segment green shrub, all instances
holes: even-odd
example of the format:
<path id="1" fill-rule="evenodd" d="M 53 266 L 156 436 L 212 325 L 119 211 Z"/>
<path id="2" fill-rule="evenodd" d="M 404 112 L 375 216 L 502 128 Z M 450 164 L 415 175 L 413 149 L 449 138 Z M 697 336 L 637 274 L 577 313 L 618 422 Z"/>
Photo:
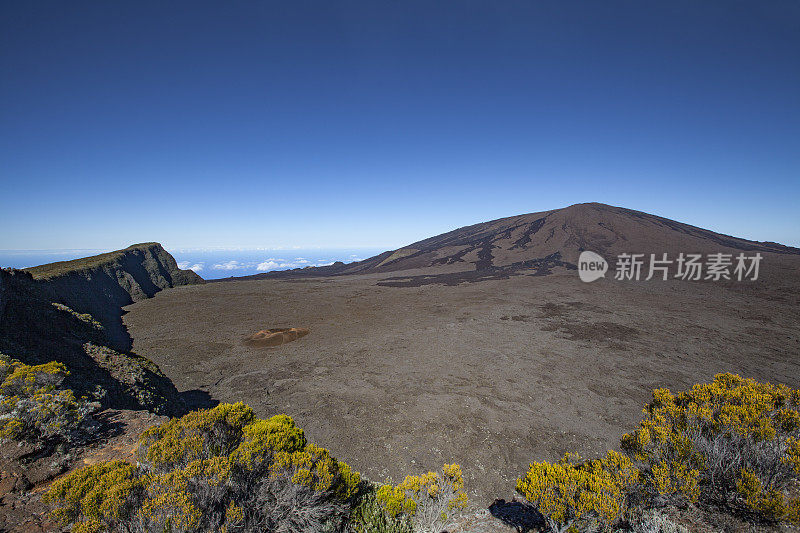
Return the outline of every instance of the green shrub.
<path id="1" fill-rule="evenodd" d="M 461 468 L 458 464 L 445 464 L 440 472 L 431 472 L 416 476 L 407 476 L 402 483 L 395 486 L 384 485 L 377 489 L 376 500 L 391 518 L 407 517 L 413 525 L 413 531 L 421 533 L 439 532 L 455 513 L 465 508 L 467 503 L 467 496 L 463 489 L 464 483 Z"/>
<path id="2" fill-rule="evenodd" d="M 90 416 L 95 407 L 83 398 L 77 399 L 71 390 L 58 388 L 69 374 L 63 364 L 55 362 L 32 366 L 23 364 L 0 353 L 0 440 L 24 440 L 40 444 L 48 440 L 72 442 L 86 438 L 97 425 Z"/>
<path id="3" fill-rule="evenodd" d="M 625 522 L 636 531 L 669 531 L 681 529 L 664 518 L 653 514 L 653 509 L 664 505 L 696 503 L 743 511 L 760 520 L 800 523 L 800 498 L 790 495 L 791 488 L 800 478 L 800 391 L 781 385 L 765 384 L 731 374 L 718 374 L 712 383 L 695 385 L 690 391 L 674 394 L 666 389 L 657 389 L 638 428 L 622 438 L 622 447 L 627 457 L 612 451 L 602 460 L 583 462 L 568 454 L 559 463 L 532 463 L 526 475 L 517 481 L 517 490 L 542 512 L 554 532 L 591 527 L 608 530 Z"/>
<path id="4" fill-rule="evenodd" d="M 674 394 L 665 388 L 654 391 L 652 401 L 645 409 L 645 416 L 637 429 L 622 438 L 622 447 L 640 465 L 647 489 L 656 502 L 692 502 L 699 501 L 740 508 L 764 520 L 773 521 L 794 520 L 800 510 L 800 499 L 787 497 L 786 491 L 800 476 L 800 448 L 797 444 L 800 433 L 800 391 L 785 386 L 758 382 L 731 374 L 718 374 L 712 383 L 695 385 L 690 391 Z"/>
<path id="5" fill-rule="evenodd" d="M 606 457 L 598 460 L 584 461 L 577 455 L 567 454 L 557 463 L 537 462 L 531 464 L 526 475 L 517 481 L 516 490 L 539 509 L 553 532 L 573 531 L 577 528 L 597 527 L 606 530 L 619 521 L 626 510 L 630 494 L 639 479 L 639 472 L 627 457 L 610 450 Z"/>
<path id="6" fill-rule="evenodd" d="M 45 499 L 55 507 L 53 516 L 79 532 L 112 531 L 162 531 L 179 532 L 220 531 L 301 531 L 316 532 L 341 529 L 353 504 L 361 482 L 359 474 L 331 456 L 328 451 L 306 441 L 303 432 L 289 416 L 281 415 L 265 420 L 256 419 L 250 407 L 239 404 L 220 404 L 213 409 L 196 411 L 145 431 L 140 440 L 138 466 L 125 463 L 103 463 L 79 470 L 54 483 Z"/>
<path id="7" fill-rule="evenodd" d="M 95 319 L 90 314 L 86 313 L 79 313 L 75 311 L 71 308 L 65 305 L 60 303 L 52 302 L 53 307 L 68 314 L 78 320 L 88 325 L 97 330 L 104 330 L 102 324 Z"/>
<path id="8" fill-rule="evenodd" d="M 409 516 L 405 515 L 394 516 L 387 512 L 384 506 L 378 502 L 376 493 L 378 489 L 378 485 L 369 485 L 362 492 L 352 512 L 348 525 L 348 530 L 352 533 L 413 533 L 413 526 Z"/>

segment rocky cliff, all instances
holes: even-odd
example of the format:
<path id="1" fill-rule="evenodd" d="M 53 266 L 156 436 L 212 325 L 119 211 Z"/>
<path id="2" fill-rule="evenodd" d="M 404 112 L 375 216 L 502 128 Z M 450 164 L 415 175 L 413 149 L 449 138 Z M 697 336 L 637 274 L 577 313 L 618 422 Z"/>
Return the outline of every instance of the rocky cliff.
<path id="1" fill-rule="evenodd" d="M 51 301 L 65 305 L 77 312 L 89 314 L 102 324 L 109 342 L 117 349 L 126 350 L 131 349 L 131 341 L 122 323 L 121 307 L 151 297 L 161 290 L 182 285 L 203 283 L 203 279 L 192 271 L 179 269 L 174 258 L 158 243 L 146 243 L 133 245 L 122 250 L 75 260 L 48 264 L 27 269 L 40 291 L 47 295 Z"/>
<path id="2" fill-rule="evenodd" d="M 152 362 L 129 351 L 132 342 L 121 320 L 123 306 L 151 296 L 166 288 L 204 282 L 193 272 L 179 269 L 173 257 L 157 243 L 138 244 L 117 252 L 71 261 L 55 263 L 24 270 L 0 269 L 0 351 L 28 364 L 39 364 L 54 360 L 64 363 L 71 372 L 66 385 L 80 394 L 96 395 L 106 406 L 120 408 L 144 408 L 164 414 L 175 414 L 181 411 L 182 403 L 175 387 Z"/>

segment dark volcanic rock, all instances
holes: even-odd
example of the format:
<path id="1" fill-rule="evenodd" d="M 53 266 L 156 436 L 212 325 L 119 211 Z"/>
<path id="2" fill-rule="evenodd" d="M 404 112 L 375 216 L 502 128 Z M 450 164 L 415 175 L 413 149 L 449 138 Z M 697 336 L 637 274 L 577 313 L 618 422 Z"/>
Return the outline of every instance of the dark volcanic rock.
<path id="1" fill-rule="evenodd" d="M 122 306 L 150 297 L 162 289 L 192 283 L 202 283 L 203 279 L 192 272 L 178 269 L 174 259 L 157 243 L 133 246 L 121 251 L 78 260 L 46 265 L 25 270 L 0 269 L 0 351 L 27 364 L 40 364 L 55 360 L 64 363 L 71 372 L 64 385 L 80 395 L 95 395 L 104 406 L 125 409 L 145 409 L 164 414 L 179 414 L 183 409 L 178 392 L 170 380 L 149 360 L 130 352 L 131 340 L 122 323 Z"/>
<path id="2" fill-rule="evenodd" d="M 40 290 L 53 302 L 64 304 L 79 313 L 87 313 L 102 324 L 107 338 L 114 348 L 128 351 L 131 347 L 130 339 L 122 324 L 121 307 L 153 296 L 163 289 L 183 285 L 203 283 L 203 279 L 192 271 L 179 269 L 174 258 L 157 243 L 145 243 L 131 246 L 121 251 L 70 261 L 54 263 L 26 269 L 33 277 Z"/>

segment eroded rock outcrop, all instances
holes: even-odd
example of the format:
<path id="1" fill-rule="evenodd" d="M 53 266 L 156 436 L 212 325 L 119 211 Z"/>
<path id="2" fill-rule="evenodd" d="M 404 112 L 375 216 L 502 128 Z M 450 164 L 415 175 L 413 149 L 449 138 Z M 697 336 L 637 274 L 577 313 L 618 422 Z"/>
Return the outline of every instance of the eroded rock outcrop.
<path id="1" fill-rule="evenodd" d="M 121 307 L 153 296 L 163 289 L 184 285 L 203 283 L 203 279 L 192 271 L 179 269 L 174 258 L 158 243 L 145 243 L 130 246 L 126 249 L 72 261 L 58 262 L 27 269 L 39 290 L 53 302 L 64 304 L 79 313 L 87 313 L 103 325 L 107 339 L 115 349 L 128 351 L 131 347 L 131 340 L 121 321 Z"/>
<path id="2" fill-rule="evenodd" d="M 130 352 L 131 340 L 121 320 L 123 306 L 151 296 L 165 288 L 204 282 L 193 272 L 179 269 L 173 257 L 156 242 L 131 246 L 119 251 L 77 260 L 50 264 L 24 270 L 0 269 L 0 351 L 27 364 L 40 364 L 54 360 L 64 363 L 71 372 L 64 385 L 79 394 L 96 397 L 107 407 L 126 409 L 145 409 L 161 414 L 180 414 L 184 408 L 176 388 L 152 361 Z"/>

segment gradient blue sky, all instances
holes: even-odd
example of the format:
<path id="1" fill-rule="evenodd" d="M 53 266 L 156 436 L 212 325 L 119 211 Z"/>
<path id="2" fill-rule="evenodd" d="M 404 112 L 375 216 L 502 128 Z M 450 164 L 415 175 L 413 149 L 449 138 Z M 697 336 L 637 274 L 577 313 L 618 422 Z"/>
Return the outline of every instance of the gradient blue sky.
<path id="1" fill-rule="evenodd" d="M 0 249 L 115 248 L 153 239 L 169 247 L 397 247 L 465 224 L 590 201 L 630 207 L 746 238 L 800 245 L 800 4 L 794 1 L 571 2 L 567 1 L 327 2 L 59 2 L 4 1 L 0 14 Z"/>

